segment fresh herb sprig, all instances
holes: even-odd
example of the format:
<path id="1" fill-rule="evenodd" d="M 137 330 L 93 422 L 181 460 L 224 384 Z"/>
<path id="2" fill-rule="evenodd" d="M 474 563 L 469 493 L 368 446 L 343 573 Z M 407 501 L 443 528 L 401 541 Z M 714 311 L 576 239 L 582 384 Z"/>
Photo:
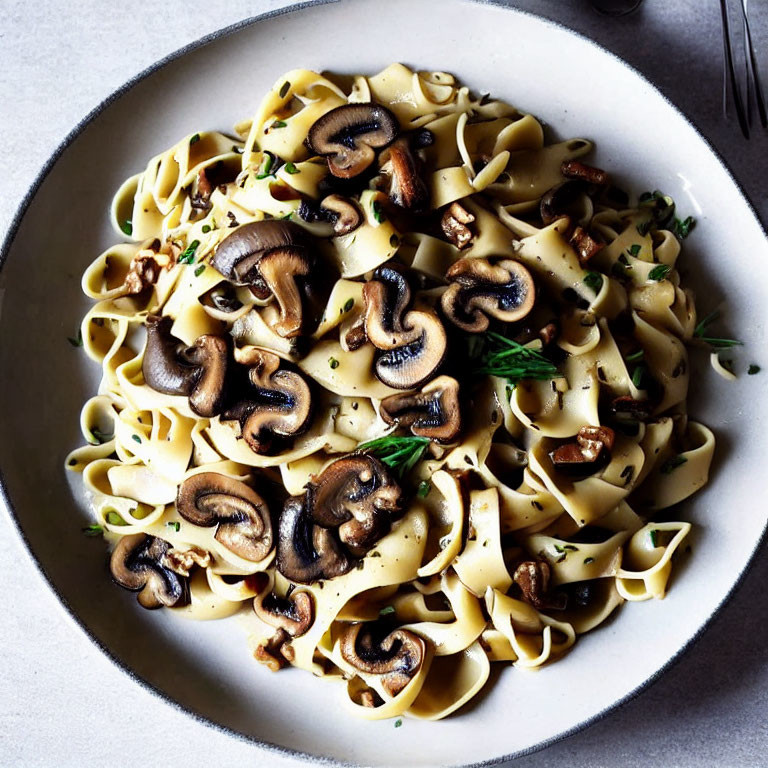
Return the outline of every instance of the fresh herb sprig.
<path id="1" fill-rule="evenodd" d="M 693 333 L 693 337 L 707 344 L 716 349 L 721 349 L 730 348 L 736 346 L 743 346 L 743 342 L 739 340 L 715 337 L 708 335 L 707 331 L 710 325 L 720 317 L 719 311 L 715 310 L 702 319 L 696 326 Z"/>
<path id="2" fill-rule="evenodd" d="M 519 381 L 527 379 L 546 380 L 557 378 L 562 376 L 553 362 L 536 350 L 524 346 L 495 332 L 487 332 L 476 367 L 472 370 L 474 375 L 492 375 L 506 378 L 510 385 L 515 386 Z"/>
<path id="3" fill-rule="evenodd" d="M 387 435 L 364 443 L 358 446 L 358 450 L 374 455 L 384 464 L 395 471 L 401 478 L 406 474 L 411 471 L 422 457 L 429 444 L 430 440 L 424 437 Z"/>

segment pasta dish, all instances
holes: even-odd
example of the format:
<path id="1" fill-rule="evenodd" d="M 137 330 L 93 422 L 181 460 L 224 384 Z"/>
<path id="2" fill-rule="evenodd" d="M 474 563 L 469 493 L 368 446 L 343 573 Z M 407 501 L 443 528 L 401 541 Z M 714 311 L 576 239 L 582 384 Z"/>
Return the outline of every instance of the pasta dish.
<path id="1" fill-rule="evenodd" d="M 236 138 L 211 130 L 187 135 L 119 187 L 110 214 L 123 240 L 96 258 L 83 274 L 83 291 L 95 302 L 81 323 L 82 346 L 102 370 L 101 384 L 80 415 L 85 444 L 67 456 L 67 468 L 81 475 L 96 519 L 86 532 L 104 537 L 110 545 L 109 571 L 116 584 L 137 593 L 139 604 L 200 620 L 238 616 L 246 623 L 253 657 L 275 671 L 291 665 L 334 681 L 359 716 L 440 719 L 459 709 L 486 685 L 494 661 L 528 669 L 555 662 L 624 603 L 663 597 L 689 529 L 675 506 L 706 484 L 714 449 L 713 434 L 687 416 L 688 344 L 700 335 L 692 293 L 682 285 L 676 262 L 693 220 L 676 218 L 673 200 L 659 191 L 633 198 L 613 184 L 607 172 L 584 161 L 594 146 L 585 139 L 558 140 L 534 117 L 488 95 L 476 95 L 446 72 L 415 72 L 398 63 L 373 76 L 327 76 L 296 69 L 278 79 L 251 118 L 235 126 Z"/>

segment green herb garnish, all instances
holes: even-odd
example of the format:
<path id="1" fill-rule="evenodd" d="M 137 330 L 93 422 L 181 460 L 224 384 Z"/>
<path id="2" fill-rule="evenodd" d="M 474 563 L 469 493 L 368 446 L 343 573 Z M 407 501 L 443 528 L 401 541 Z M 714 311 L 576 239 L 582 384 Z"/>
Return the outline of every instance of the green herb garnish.
<path id="1" fill-rule="evenodd" d="M 174 532 L 179 532 L 180 528 L 180 522 L 176 521 L 171 521 L 173 522 L 167 522 L 166 524 L 169 528 L 173 528 Z"/>
<path id="2" fill-rule="evenodd" d="M 274 163 L 274 155 L 269 152 L 265 152 L 261 170 L 259 174 L 257 174 L 256 179 L 259 180 L 263 179 L 271 175 L 271 170 Z"/>
<path id="3" fill-rule="evenodd" d="M 651 529 L 649 532 L 649 537 L 652 545 L 655 549 L 658 545 L 657 536 L 658 533 L 657 529 Z"/>
<path id="4" fill-rule="evenodd" d="M 515 386 L 519 381 L 527 379 L 546 380 L 563 376 L 553 362 L 535 350 L 524 346 L 495 332 L 487 332 L 481 355 L 477 365 L 472 372 L 475 376 L 484 375 L 492 375 L 507 379 L 511 386 Z"/>
<path id="5" fill-rule="evenodd" d="M 692 335 L 696 338 L 716 349 L 729 348 L 735 346 L 742 346 L 743 342 L 739 340 L 721 338 L 713 337 L 706 335 L 708 327 L 720 317 L 719 311 L 715 310 L 709 314 L 697 324 Z"/>
<path id="6" fill-rule="evenodd" d="M 286 162 L 283 167 L 287 173 L 292 175 L 300 173 L 300 170 L 296 168 L 296 166 L 291 162 Z"/>
<path id="7" fill-rule="evenodd" d="M 401 718 L 399 718 L 395 721 L 394 726 L 396 728 L 397 728 L 401 727 L 403 722 Z"/>
<path id="8" fill-rule="evenodd" d="M 131 220 L 126 220 L 120 223 L 120 228 L 123 233 L 128 236 L 132 236 L 133 231 L 132 222 Z"/>
<path id="9" fill-rule="evenodd" d="M 196 143 L 200 140 L 200 135 L 199 133 L 195 133 L 189 140 L 189 144 L 192 145 Z"/>
<path id="10" fill-rule="evenodd" d="M 591 271 L 586 273 L 585 277 L 583 279 L 584 284 L 593 289 L 597 294 L 601 288 L 603 283 L 603 279 L 602 275 L 593 271 Z"/>
<path id="11" fill-rule="evenodd" d="M 395 470 L 400 477 L 411 471 L 422 457 L 430 442 L 428 438 L 412 436 L 402 437 L 390 435 L 369 441 L 358 446 L 358 450 L 369 453 L 380 459 L 386 466 Z"/>
<path id="12" fill-rule="evenodd" d="M 660 264 L 656 266 L 649 272 L 648 277 L 651 280 L 656 281 L 660 281 L 666 278 L 671 269 L 670 265 Z"/>
<path id="13" fill-rule="evenodd" d="M 202 226 L 202 232 L 205 233 L 209 233 L 211 230 L 211 226 L 207 224 L 206 224 Z"/>
<path id="14" fill-rule="evenodd" d="M 343 306 L 343 312 L 348 312 L 354 307 L 355 301 L 353 298 L 349 298 L 345 303 Z"/>
<path id="15" fill-rule="evenodd" d="M 120 514 L 113 510 L 109 510 L 106 514 L 105 517 L 108 524 L 118 526 L 123 526 L 127 524 Z"/>
<path id="16" fill-rule="evenodd" d="M 638 365 L 633 371 L 631 379 L 634 386 L 638 389 L 643 389 L 642 385 L 646 370 L 644 365 Z"/>
<path id="17" fill-rule="evenodd" d="M 394 606 L 388 605 L 381 609 L 378 616 L 383 617 L 395 613 L 395 609 Z"/>
<path id="18" fill-rule="evenodd" d="M 109 434 L 101 432 L 98 428 L 93 428 L 88 432 L 87 441 L 92 445 L 99 445 L 108 442 L 114 438 L 114 434 Z"/>
<path id="19" fill-rule="evenodd" d="M 761 371 L 761 367 L 759 365 L 755 364 L 750 364 L 748 368 L 747 374 L 750 375 L 754 375 L 760 372 Z"/>
<path id="20" fill-rule="evenodd" d="M 205 264 L 201 264 L 195 269 L 194 274 L 197 278 L 198 277 L 205 271 Z"/>
<path id="21" fill-rule="evenodd" d="M 660 468 L 661 473 L 667 475 L 672 473 L 676 469 L 687 462 L 687 458 L 680 455 L 676 455 L 665 461 Z"/>
<path id="22" fill-rule="evenodd" d="M 673 222 L 672 227 L 672 232 L 680 239 L 685 239 L 690 233 L 695 226 L 695 218 L 689 216 L 683 220 L 676 217 Z"/>
<path id="23" fill-rule="evenodd" d="M 377 222 L 382 223 L 386 220 L 380 203 L 378 200 L 374 200 L 371 205 L 373 216 Z"/>
<path id="24" fill-rule="evenodd" d="M 431 490 L 431 483 L 425 480 L 420 483 L 418 487 L 417 492 L 418 497 L 422 498 L 426 498 L 429 494 Z"/>
<path id="25" fill-rule="evenodd" d="M 178 262 L 181 263 L 192 264 L 194 260 L 194 256 L 196 251 L 200 244 L 200 240 L 193 240 L 187 247 L 179 257 Z"/>
<path id="26" fill-rule="evenodd" d="M 103 535 L 104 530 L 101 525 L 94 524 L 82 528 L 83 534 L 89 537 L 94 537 Z"/>
<path id="27" fill-rule="evenodd" d="M 283 128 L 287 126 L 287 123 L 281 120 L 276 120 L 271 123 L 270 128 L 273 129 L 279 129 Z"/>
<path id="28" fill-rule="evenodd" d="M 76 337 L 66 337 L 71 345 L 76 348 L 83 347 L 83 341 L 82 330 L 83 329 L 79 328 Z"/>
<path id="29" fill-rule="evenodd" d="M 330 357 L 328 361 L 330 368 L 335 370 L 339 367 L 340 363 L 337 358 L 331 357 Z"/>
<path id="30" fill-rule="evenodd" d="M 642 361 L 644 357 L 644 351 L 642 349 L 630 355 L 629 354 L 624 360 L 629 363 Z"/>
<path id="31" fill-rule="evenodd" d="M 628 250 L 629 255 L 633 257 L 638 257 L 642 246 L 639 244 L 632 244 Z"/>
<path id="32" fill-rule="evenodd" d="M 133 434 L 132 437 L 132 439 L 136 442 L 140 444 L 142 441 L 141 437 L 139 435 L 135 434 Z"/>
<path id="33" fill-rule="evenodd" d="M 279 96 L 280 98 L 284 98 L 287 94 L 290 88 L 290 83 L 289 81 L 285 81 L 282 85 L 279 92 Z"/>

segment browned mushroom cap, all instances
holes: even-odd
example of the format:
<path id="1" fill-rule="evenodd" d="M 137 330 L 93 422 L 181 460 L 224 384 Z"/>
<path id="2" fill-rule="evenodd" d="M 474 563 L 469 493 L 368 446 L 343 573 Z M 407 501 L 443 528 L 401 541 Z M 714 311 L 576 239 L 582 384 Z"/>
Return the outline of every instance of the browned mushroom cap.
<path id="1" fill-rule="evenodd" d="M 367 169 L 375 160 L 375 150 L 386 147 L 395 139 L 399 131 L 399 126 L 395 115 L 385 107 L 374 103 L 360 103 L 341 106 L 331 110 L 317 120 L 309 130 L 307 141 L 309 147 L 315 154 L 327 157 L 330 171 L 333 176 L 344 178 L 350 178 L 358 175 Z"/>
<path id="2" fill-rule="evenodd" d="M 200 416 L 211 417 L 219 413 L 223 407 L 229 367 L 229 347 L 226 338 L 209 335 L 200 336 L 192 347 L 185 348 L 180 340 L 171 335 L 172 319 L 167 316 L 150 316 L 146 320 L 147 337 L 142 366 L 145 381 L 152 389 L 167 394 L 189 396 L 190 407 Z"/>
<path id="3" fill-rule="evenodd" d="M 302 434 L 310 427 L 312 411 L 312 398 L 308 384 L 299 373 L 280 368 L 280 358 L 271 352 L 256 349 L 251 351 L 249 377 L 253 388 L 249 393 L 248 399 L 240 401 L 222 414 L 221 420 L 238 420 L 241 426 L 242 436 L 251 449 L 257 453 L 264 454 L 270 451 L 276 438 L 290 438 Z"/>
<path id="4" fill-rule="evenodd" d="M 178 512 L 185 520 L 202 527 L 218 526 L 215 537 L 223 546 L 244 559 L 255 562 L 263 560 L 271 551 L 273 544 L 273 532 L 269 509 L 261 497 L 245 483 L 225 475 L 213 472 L 203 472 L 189 477 L 179 486 L 176 503 Z"/>
<path id="5" fill-rule="evenodd" d="M 567 597 L 563 592 L 552 595 L 548 594 L 551 575 L 551 569 L 548 563 L 542 560 L 533 560 L 520 563 L 514 572 L 513 581 L 517 584 L 521 591 L 523 599 L 535 608 L 539 610 L 553 609 L 562 610 L 566 607 Z"/>
<path id="6" fill-rule="evenodd" d="M 418 392 L 392 395 L 381 401 L 380 414 L 386 423 L 409 427 L 414 435 L 425 437 L 444 443 L 449 443 L 457 437 L 461 428 L 461 417 L 459 401 L 459 385 L 457 380 L 448 376 L 440 376 L 428 383 Z"/>
<path id="7" fill-rule="evenodd" d="M 615 436 L 614 430 L 606 426 L 585 426 L 580 429 L 575 442 L 563 444 L 549 454 L 553 463 L 561 469 L 577 471 L 594 471 L 606 461 L 613 447 Z"/>
<path id="8" fill-rule="evenodd" d="M 290 497 L 285 504 L 280 517 L 277 551 L 277 570 L 286 578 L 293 582 L 307 584 L 345 574 L 352 568 L 353 563 L 344 553 L 331 530 L 314 524 L 306 504 L 306 497 Z"/>
<path id="9" fill-rule="evenodd" d="M 303 320 L 302 299 L 299 283 L 309 276 L 314 263 L 308 247 L 308 234 L 299 226 L 287 220 L 263 220 L 243 225 L 237 228 L 218 245 L 212 261 L 212 266 L 228 279 L 243 285 L 248 285 L 256 297 L 264 300 L 273 294 L 280 310 L 279 320 L 274 327 L 275 333 L 288 338 L 301 334 Z"/>
<path id="10" fill-rule="evenodd" d="M 184 603 L 188 597 L 187 581 L 164 565 L 163 560 L 170 547 L 169 543 L 161 539 L 142 533 L 138 533 L 121 537 L 110 558 L 110 570 L 115 582 L 127 589 L 138 592 L 138 602 L 145 608 L 152 609 L 164 606 L 172 606 Z"/>
<path id="11" fill-rule="evenodd" d="M 574 203 L 584 191 L 584 184 L 577 180 L 568 180 L 551 188 L 548 192 L 544 194 L 540 202 L 540 215 L 544 224 L 548 225 L 567 214 L 568 208 Z"/>
<path id="12" fill-rule="evenodd" d="M 536 294 L 533 278 L 524 265 L 512 260 L 503 260 L 494 265 L 485 259 L 464 258 L 451 265 L 445 276 L 451 283 L 441 298 L 441 306 L 446 317 L 463 330 L 475 333 L 486 331 L 489 324 L 489 316 L 504 322 L 515 322 L 525 317 L 534 306 Z"/>
<path id="13" fill-rule="evenodd" d="M 297 637 L 306 633 L 313 623 L 314 617 L 314 606 L 312 596 L 308 591 L 293 591 L 288 598 L 281 598 L 270 592 L 258 595 L 254 600 L 253 607 L 256 614 L 260 619 L 271 626 L 283 630 L 292 637 Z"/>
<path id="14" fill-rule="evenodd" d="M 442 230 L 448 239 L 460 250 L 469 246 L 474 236 L 472 230 L 467 226 L 475 221 L 475 216 L 462 207 L 458 202 L 453 202 L 445 211 L 441 219 L 441 226 Z"/>
<path id="15" fill-rule="evenodd" d="M 390 530 L 392 519 L 402 512 L 402 491 L 385 466 L 376 458 L 367 454 L 357 454 L 333 461 L 323 472 L 307 485 L 306 504 L 314 522 L 327 528 L 338 528 L 339 538 L 353 555 L 361 556 L 377 541 Z"/>
<path id="16" fill-rule="evenodd" d="M 392 266 L 382 266 L 375 271 L 372 279 L 365 284 L 363 291 L 365 306 L 365 331 L 370 342 L 383 352 L 378 355 L 375 364 L 375 373 L 382 382 L 396 389 L 409 389 L 417 387 L 430 378 L 443 362 L 447 346 L 447 337 L 441 322 L 432 311 L 406 310 L 411 298 L 410 288 L 403 274 Z"/>
<path id="17" fill-rule="evenodd" d="M 328 216 L 333 222 L 333 227 L 335 235 L 339 236 L 347 234 L 359 227 L 362 222 L 362 215 L 356 204 L 350 199 L 337 194 L 330 194 L 321 201 L 320 206 L 321 211 L 327 212 Z"/>
<path id="18" fill-rule="evenodd" d="M 390 178 L 389 196 L 393 203 L 400 207 L 410 211 L 419 212 L 426 210 L 429 206 L 429 190 L 420 176 L 417 161 L 410 149 L 408 138 L 404 137 L 395 141 L 382 155 L 381 159 L 383 164 L 381 170 L 384 175 Z"/>
<path id="19" fill-rule="evenodd" d="M 385 691 L 393 697 L 403 690 L 418 672 L 426 657 L 426 645 L 424 640 L 413 632 L 401 629 L 397 629 L 382 637 L 383 631 L 379 626 L 370 626 L 371 622 L 353 623 L 340 635 L 340 651 L 343 659 L 356 669 L 364 673 L 382 676 L 381 683 Z"/>
<path id="20" fill-rule="evenodd" d="M 581 227 L 577 226 L 574 231 L 569 240 L 570 243 L 576 251 L 579 262 L 582 266 L 586 265 L 605 245 L 597 241 L 585 230 Z"/>

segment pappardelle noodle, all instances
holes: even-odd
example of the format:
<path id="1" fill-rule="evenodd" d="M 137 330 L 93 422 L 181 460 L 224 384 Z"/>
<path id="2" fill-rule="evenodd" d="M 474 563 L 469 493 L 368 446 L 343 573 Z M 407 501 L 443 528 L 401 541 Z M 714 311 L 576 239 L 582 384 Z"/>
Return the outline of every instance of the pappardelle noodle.
<path id="1" fill-rule="evenodd" d="M 145 608 L 163 607 L 199 620 L 247 616 L 254 657 L 275 671 L 290 665 L 339 681 L 356 713 L 367 718 L 445 718 L 485 686 L 493 661 L 527 669 L 555 661 L 623 603 L 664 597 L 673 563 L 691 524 L 654 518 L 706 484 L 715 441 L 710 430 L 687 417 L 688 353 L 696 322 L 694 302 L 675 267 L 689 223 L 674 218 L 674 203 L 661 193 L 644 194 L 634 205 L 604 171 L 583 161 L 593 145 L 584 138 L 550 142 L 537 119 L 489 96 L 475 96 L 449 73 L 412 71 L 396 63 L 374 76 L 334 77 L 296 69 L 277 80 L 252 118 L 236 126 L 237 139 L 209 130 L 186 136 L 122 185 L 112 203 L 112 219 L 127 241 L 108 249 L 85 270 L 82 288 L 95 302 L 80 326 L 85 352 L 103 368 L 99 391 L 82 409 L 81 426 L 86 442 L 66 459 L 69 469 L 81 472 L 98 524 L 111 547 L 110 572 Z"/>

